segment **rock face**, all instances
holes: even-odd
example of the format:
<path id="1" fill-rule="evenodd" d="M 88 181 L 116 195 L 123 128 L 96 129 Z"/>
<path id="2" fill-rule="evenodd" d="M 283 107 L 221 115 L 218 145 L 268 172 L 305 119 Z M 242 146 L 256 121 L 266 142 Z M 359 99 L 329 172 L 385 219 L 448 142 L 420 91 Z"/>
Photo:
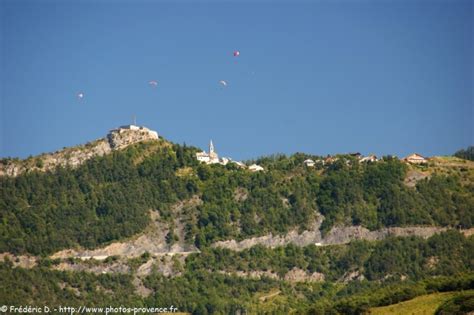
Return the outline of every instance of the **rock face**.
<path id="1" fill-rule="evenodd" d="M 418 181 L 422 180 L 423 179 L 428 178 L 430 177 L 429 173 L 423 172 L 416 170 L 412 170 L 414 169 L 410 170 L 409 170 L 404 181 L 404 184 L 409 187 L 415 187 Z"/>
<path id="2" fill-rule="evenodd" d="M 150 211 L 151 223 L 144 233 L 128 240 L 119 242 L 115 242 L 104 247 L 90 250 L 84 249 L 67 249 L 57 252 L 49 257 L 53 259 L 59 258 L 64 259 L 72 257 L 86 260 L 90 259 L 103 260 L 111 256 L 118 256 L 130 258 L 137 257 L 147 252 L 156 256 L 171 255 L 181 255 L 186 256 L 192 253 L 199 253 L 198 249 L 193 245 L 185 242 L 183 233 L 176 231 L 184 228 L 175 223 L 175 231 L 179 239 L 171 247 L 166 241 L 166 236 L 170 230 L 169 225 L 161 221 L 158 211 Z M 188 200 L 179 202 L 173 207 L 173 211 L 177 213 L 186 207 L 191 207 L 200 204 L 201 200 L 195 196 Z"/>
<path id="3" fill-rule="evenodd" d="M 437 227 L 393 227 L 383 228 L 379 230 L 372 231 L 360 226 L 352 226 L 348 227 L 333 227 L 331 230 L 321 242 L 323 245 L 342 244 L 348 243 L 353 240 L 367 240 L 371 241 L 380 240 L 390 236 L 399 236 L 403 237 L 412 236 L 417 236 L 427 238 L 437 233 L 443 232 L 447 228 Z"/>
<path id="4" fill-rule="evenodd" d="M 287 273 L 285 274 L 284 279 L 286 281 L 295 283 L 298 282 L 319 282 L 324 281 L 325 277 L 324 274 L 316 272 L 310 274 L 303 270 L 295 267 Z"/>
<path id="5" fill-rule="evenodd" d="M 111 130 L 107 137 L 111 148 L 115 150 L 118 149 L 122 149 L 132 144 L 143 141 L 152 140 L 158 140 L 159 138 L 157 132 L 149 129 L 145 127 L 140 127 L 132 125 L 125 126 L 115 129 Z"/>
<path id="6" fill-rule="evenodd" d="M 285 235 L 278 235 L 274 236 L 271 233 L 264 236 L 245 239 L 239 242 L 234 240 L 220 241 L 212 245 L 214 247 L 221 247 L 239 251 L 252 247 L 256 245 L 261 245 L 272 248 L 289 244 L 294 244 L 298 246 L 304 246 L 317 243 L 321 241 L 321 235 L 319 228 L 323 220 L 323 216 L 319 216 L 316 221 L 313 229 L 305 231 L 299 234 L 297 230 L 293 230 Z"/>
<path id="7" fill-rule="evenodd" d="M 281 278 L 277 273 L 270 270 L 262 271 L 264 270 L 238 271 L 230 272 L 221 270 L 216 272 L 222 274 L 229 275 L 233 275 L 244 278 L 258 279 L 262 279 L 264 277 L 277 280 L 282 280 L 294 283 L 301 282 L 321 282 L 325 280 L 324 274 L 316 272 L 312 273 L 309 273 L 306 271 L 296 267 L 289 271 Z"/>
<path id="8" fill-rule="evenodd" d="M 9 253 L 0 253 L 0 262 L 2 262 L 6 260 L 9 260 L 13 265 L 13 267 L 19 267 L 29 269 L 34 267 L 38 264 L 37 263 L 38 258 L 34 256 L 30 256 L 24 255 L 17 256 L 13 254 Z"/>
<path id="9" fill-rule="evenodd" d="M 45 154 L 24 160 L 3 159 L 0 163 L 0 176 L 8 176 L 15 177 L 25 172 L 34 170 L 41 171 L 46 171 L 51 170 L 59 166 L 64 167 L 76 167 L 82 164 L 86 161 L 97 156 L 102 156 L 110 153 L 114 150 L 118 150 L 123 149 L 130 145 L 143 141 L 155 140 L 159 139 L 157 132 L 151 130 L 145 127 L 141 127 L 130 125 L 111 130 L 106 138 L 99 139 L 90 143 L 62 150 L 49 154 Z"/>
<path id="10" fill-rule="evenodd" d="M 427 238 L 437 233 L 444 232 L 447 228 L 437 227 L 392 227 L 380 229 L 381 230 L 371 231 L 361 226 L 353 226 L 333 227 L 327 235 L 323 238 L 319 230 L 323 218 L 320 216 L 312 229 L 305 231 L 300 234 L 295 230 L 291 231 L 285 235 L 278 235 L 274 236 L 271 234 L 263 236 L 246 239 L 239 242 L 232 240 L 215 242 L 212 246 L 215 247 L 227 248 L 232 250 L 239 251 L 258 245 L 262 245 L 270 248 L 292 244 L 299 246 L 305 246 L 313 244 L 318 246 L 344 244 L 351 242 L 353 240 L 367 240 L 371 241 L 380 240 L 390 236 L 418 236 Z"/>

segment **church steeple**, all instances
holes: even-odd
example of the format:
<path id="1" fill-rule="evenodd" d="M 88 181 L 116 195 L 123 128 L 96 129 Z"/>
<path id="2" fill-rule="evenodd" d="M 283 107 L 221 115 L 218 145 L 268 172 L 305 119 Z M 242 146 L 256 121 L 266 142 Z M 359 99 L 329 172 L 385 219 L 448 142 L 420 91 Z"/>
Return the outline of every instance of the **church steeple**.
<path id="1" fill-rule="evenodd" d="M 209 149 L 209 153 L 210 155 L 214 153 L 214 146 L 212 140 L 210 140 Z"/>

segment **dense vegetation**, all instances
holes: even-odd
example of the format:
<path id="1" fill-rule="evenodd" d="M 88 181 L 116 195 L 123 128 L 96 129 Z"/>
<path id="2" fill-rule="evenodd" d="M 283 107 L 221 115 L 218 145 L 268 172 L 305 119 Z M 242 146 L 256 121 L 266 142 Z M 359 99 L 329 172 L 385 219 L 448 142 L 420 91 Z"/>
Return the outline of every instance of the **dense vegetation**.
<path id="1" fill-rule="evenodd" d="M 474 161 L 474 146 L 470 146 L 466 149 L 462 149 L 455 152 L 454 156 L 464 159 Z"/>
<path id="2" fill-rule="evenodd" d="M 436 311 L 435 315 L 460 315 L 469 313 L 474 311 L 474 292 L 470 292 L 465 294 L 461 294 L 447 301 L 440 306 Z"/>
<path id="3" fill-rule="evenodd" d="M 107 306 L 177 306 L 180 311 L 188 311 L 194 314 L 232 314 L 239 310 L 250 314 L 267 312 L 279 314 L 294 311 L 313 314 L 359 314 L 371 307 L 393 304 L 429 293 L 474 289 L 474 238 L 466 238 L 454 230 L 425 240 L 420 238 L 394 238 L 375 243 L 357 242 L 345 245 L 322 247 L 309 246 L 304 248 L 290 246 L 273 249 L 257 247 L 239 253 L 222 250 L 207 250 L 203 254 L 188 257 L 181 276 L 167 278 L 155 270 L 143 280 L 143 284 L 155 293 L 146 298 L 136 295 L 133 283 L 134 274 L 119 275 L 105 274 L 97 275 L 81 272 L 66 272 L 52 271 L 43 264 L 30 270 L 12 267 L 11 261 L 0 263 L 0 300 L 7 305 L 20 305 L 29 300 L 32 305 Z M 259 280 L 239 277 L 231 273 L 223 274 L 216 271 L 253 270 L 272 270 L 282 274 L 296 267 L 311 271 L 323 271 L 327 276 L 324 282 L 293 283 L 265 277 Z M 346 273 L 358 269 L 366 278 L 346 282 L 337 280 Z M 137 259 L 143 264 L 150 257 L 145 255 Z M 453 305 L 446 306 L 450 310 L 459 305 L 459 301 L 453 301 Z M 268 301 L 261 299 L 276 292 L 275 296 Z"/>
<path id="4" fill-rule="evenodd" d="M 341 246 L 318 247 L 313 245 L 302 247 L 291 245 L 274 249 L 258 246 L 239 252 L 223 249 L 210 249 L 189 257 L 186 266 L 190 271 L 199 269 L 215 271 L 222 270 L 230 272 L 262 270 L 270 270 L 282 276 L 295 267 L 306 270 L 310 273 L 316 272 L 323 273 L 328 281 L 337 281 L 353 271 L 358 271 L 361 276 L 369 280 L 380 280 L 387 276 L 398 278 L 404 276 L 413 279 L 420 279 L 427 276 L 436 275 L 448 275 L 461 272 L 467 272 L 474 269 L 474 242 L 455 231 L 451 231 L 433 236 L 427 241 L 419 237 L 391 237 L 378 242 L 354 241 L 347 245 Z"/>
<path id="5" fill-rule="evenodd" d="M 15 178 L 1 177 L 0 182 L 1 191 L 0 202 L 0 252 L 10 251 L 15 253 L 28 252 L 36 254 L 50 253 L 58 249 L 80 245 L 90 247 L 135 234 L 143 229 L 148 223 L 148 210 L 161 208 L 178 200 L 187 198 L 196 192 L 192 181 L 179 179 L 173 171 L 181 165 L 173 148 L 168 146 L 161 146 L 149 158 L 138 164 L 134 162 L 146 151 L 147 145 L 143 144 L 124 151 L 93 159 L 76 169 L 57 168 L 54 172 L 32 172 Z M 193 161 L 189 155 L 192 151 L 188 151 L 188 161 Z"/>
<path id="6" fill-rule="evenodd" d="M 338 156 L 338 160 L 331 164 L 314 168 L 304 167 L 303 162 L 310 155 L 298 154 L 289 157 L 280 155 L 262 158 L 255 161 L 265 167 L 265 172 L 252 173 L 235 165 L 199 165 L 194 157 L 196 148 L 172 144 L 160 139 L 159 142 L 141 143 L 106 156 L 92 159 L 76 169 L 61 168 L 45 173 L 33 171 L 14 178 L 0 177 L 0 252 L 44 254 L 79 245 L 90 248 L 133 235 L 143 230 L 148 223 L 148 212 L 153 209 L 158 210 L 164 220 L 172 220 L 171 204 L 198 195 L 203 202 L 183 215 L 186 226 L 186 240 L 204 249 L 215 241 L 232 238 L 239 239 L 270 233 L 284 233 L 293 228 L 308 229 L 313 223 L 317 210 L 325 216 L 321 231 L 326 232 L 335 224 L 360 225 L 375 229 L 385 226 L 431 225 L 471 227 L 474 222 L 474 184 L 461 181 L 458 175 L 443 176 L 434 174 L 431 178 L 420 181 L 415 188 L 408 187 L 403 183 L 408 167 L 396 159 L 388 157 L 378 163 L 359 163 L 352 156 Z M 170 243 L 175 239 L 175 235 L 169 235 Z"/>

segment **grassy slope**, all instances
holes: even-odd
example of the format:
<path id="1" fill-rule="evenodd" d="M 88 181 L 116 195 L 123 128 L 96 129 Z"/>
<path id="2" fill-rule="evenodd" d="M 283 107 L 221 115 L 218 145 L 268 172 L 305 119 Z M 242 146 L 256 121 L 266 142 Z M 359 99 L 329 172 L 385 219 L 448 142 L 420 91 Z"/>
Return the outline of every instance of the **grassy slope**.
<path id="1" fill-rule="evenodd" d="M 436 310 L 442 303 L 455 296 L 460 292 L 443 292 L 420 296 L 410 300 L 391 305 L 380 307 L 373 308 L 369 310 L 368 314 L 381 315 L 403 315 L 407 314 L 420 315 L 429 315 L 434 314 Z M 474 290 L 470 290 L 469 292 L 474 292 Z"/>

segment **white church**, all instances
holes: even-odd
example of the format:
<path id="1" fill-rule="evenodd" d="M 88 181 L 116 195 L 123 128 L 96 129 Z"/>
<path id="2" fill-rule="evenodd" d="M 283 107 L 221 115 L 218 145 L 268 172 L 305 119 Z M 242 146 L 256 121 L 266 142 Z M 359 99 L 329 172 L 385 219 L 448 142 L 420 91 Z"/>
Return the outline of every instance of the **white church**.
<path id="1" fill-rule="evenodd" d="M 209 146 L 209 154 L 204 151 L 196 153 L 196 157 L 198 161 L 208 164 L 219 164 L 226 165 L 229 161 L 229 159 L 224 157 L 220 159 L 218 155 L 215 151 L 215 149 L 212 141 L 211 139 Z"/>
<path id="2" fill-rule="evenodd" d="M 226 165 L 229 163 L 233 163 L 237 165 L 242 168 L 247 168 L 247 166 L 243 163 L 239 161 L 234 161 L 230 158 L 228 158 L 224 157 L 220 158 L 215 150 L 212 140 L 210 140 L 209 149 L 209 154 L 204 151 L 196 153 L 196 156 L 197 160 L 203 163 L 210 164 L 217 164 Z M 248 169 L 253 172 L 263 171 L 265 169 L 264 168 L 258 165 L 254 164 L 250 166 L 249 165 Z"/>

